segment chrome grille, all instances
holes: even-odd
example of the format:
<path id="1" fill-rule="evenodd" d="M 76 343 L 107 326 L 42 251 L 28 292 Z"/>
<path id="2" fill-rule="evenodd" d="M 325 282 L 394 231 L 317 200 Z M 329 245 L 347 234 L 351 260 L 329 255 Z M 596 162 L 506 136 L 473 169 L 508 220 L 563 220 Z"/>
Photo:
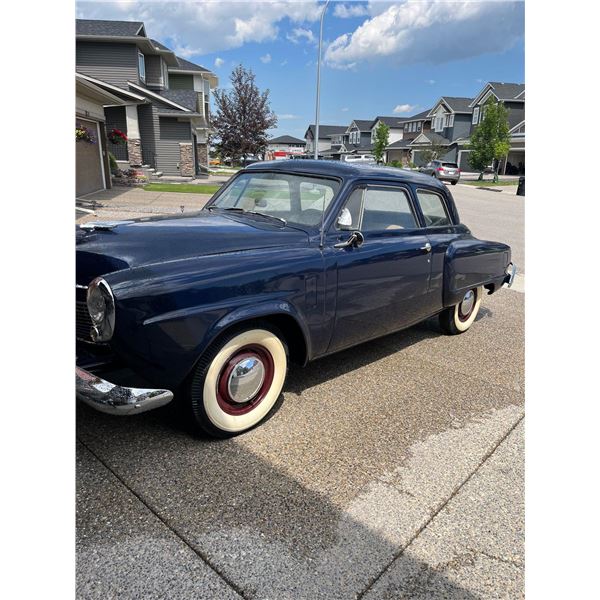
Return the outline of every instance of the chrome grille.
<path id="1" fill-rule="evenodd" d="M 92 326 L 92 321 L 88 311 L 86 302 L 80 301 L 76 301 L 76 338 L 88 342 L 92 341 L 90 334 Z"/>

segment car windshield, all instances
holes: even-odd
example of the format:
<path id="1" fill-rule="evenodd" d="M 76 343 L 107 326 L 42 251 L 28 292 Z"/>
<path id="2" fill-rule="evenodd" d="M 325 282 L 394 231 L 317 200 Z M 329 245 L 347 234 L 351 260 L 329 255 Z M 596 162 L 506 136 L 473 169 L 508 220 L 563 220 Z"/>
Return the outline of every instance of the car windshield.
<path id="1" fill-rule="evenodd" d="M 264 173 L 259 172 L 253 173 L 248 172 L 242 174 L 230 183 L 209 207 L 253 214 L 281 219 L 287 223 L 314 227 L 320 224 L 324 212 L 330 204 L 340 185 L 338 181 L 311 176 L 276 172 Z"/>

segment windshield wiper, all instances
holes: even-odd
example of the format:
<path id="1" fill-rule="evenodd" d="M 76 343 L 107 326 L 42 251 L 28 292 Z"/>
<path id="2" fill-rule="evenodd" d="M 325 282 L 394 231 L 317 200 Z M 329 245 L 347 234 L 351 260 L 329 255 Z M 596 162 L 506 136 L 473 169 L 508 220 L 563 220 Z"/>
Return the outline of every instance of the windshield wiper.
<path id="1" fill-rule="evenodd" d="M 256 211 L 243 211 L 245 212 L 256 215 L 279 221 L 280 222 L 284 225 L 286 225 L 287 221 L 283 218 L 268 214 Z"/>
<path id="2" fill-rule="evenodd" d="M 240 207 L 222 207 L 214 205 L 212 205 L 206 208 L 209 210 L 217 209 L 227 211 L 232 211 L 242 213 L 248 212 L 246 210 Z"/>

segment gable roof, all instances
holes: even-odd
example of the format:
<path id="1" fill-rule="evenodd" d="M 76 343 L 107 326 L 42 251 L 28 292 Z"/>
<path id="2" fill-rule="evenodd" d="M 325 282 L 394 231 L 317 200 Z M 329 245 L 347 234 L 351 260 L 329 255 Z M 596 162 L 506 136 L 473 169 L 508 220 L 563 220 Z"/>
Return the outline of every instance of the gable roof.
<path id="1" fill-rule="evenodd" d="M 179 71 L 177 70 L 185 71 L 206 72 L 210 73 L 210 70 L 202 66 L 198 65 L 178 56 L 177 57 L 178 66 L 173 67 L 168 70 L 173 71 Z"/>
<path id="2" fill-rule="evenodd" d="M 467 113 L 469 114 L 473 111 L 470 107 L 473 99 L 465 97 L 451 97 L 443 96 L 438 101 L 429 112 L 429 115 L 432 116 L 432 114 L 437 108 L 441 103 L 445 104 L 448 109 L 453 113 Z"/>
<path id="3" fill-rule="evenodd" d="M 426 120 L 427 117 L 431 109 L 427 109 L 427 110 L 421 112 L 414 115 L 410 117 L 405 117 L 405 122 L 409 122 L 421 120 Z"/>
<path id="4" fill-rule="evenodd" d="M 481 102 L 484 97 L 491 91 L 500 101 L 524 101 L 525 84 L 497 82 L 488 82 L 477 96 L 473 100 L 470 106 L 472 107 Z"/>
<path id="5" fill-rule="evenodd" d="M 361 131 L 369 131 L 373 122 L 372 120 L 368 120 L 354 119 L 350 124 L 347 129 L 347 132 L 353 124 L 357 126 L 360 132 Z"/>
<path id="6" fill-rule="evenodd" d="M 427 143 L 443 146 L 450 145 L 452 141 L 434 132 L 427 131 L 429 132 L 423 132 L 414 139 L 410 141 L 410 145 L 429 144 Z"/>
<path id="7" fill-rule="evenodd" d="M 76 35 L 109 36 L 118 36 L 129 37 L 138 35 L 145 36 L 144 23 L 136 21 L 91 20 L 83 19 L 76 19 Z"/>
<path id="8" fill-rule="evenodd" d="M 332 135 L 336 135 L 345 133 L 347 126 L 331 125 L 327 125 L 319 124 L 319 139 L 325 139 Z M 312 134 L 313 140 L 315 135 L 315 124 L 310 124 L 307 129 L 305 133 L 305 139 L 309 132 Z"/>
<path id="9" fill-rule="evenodd" d="M 303 139 L 296 138 L 292 136 L 287 135 L 283 135 L 269 140 L 268 141 L 269 144 L 277 144 L 275 143 L 284 144 L 300 144 L 305 145 L 306 141 Z"/>
<path id="10" fill-rule="evenodd" d="M 406 117 L 388 116 L 377 116 L 371 123 L 371 130 L 376 124 L 379 121 L 383 122 L 386 125 L 391 128 L 399 128 L 403 127 L 405 121 L 410 120 L 410 119 Z"/>

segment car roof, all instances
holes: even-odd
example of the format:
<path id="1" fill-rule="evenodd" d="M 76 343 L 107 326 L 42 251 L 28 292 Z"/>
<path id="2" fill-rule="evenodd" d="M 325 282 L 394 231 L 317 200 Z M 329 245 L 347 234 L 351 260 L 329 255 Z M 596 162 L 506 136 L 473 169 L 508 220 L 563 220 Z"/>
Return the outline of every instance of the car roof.
<path id="1" fill-rule="evenodd" d="M 396 180 L 400 182 L 427 184 L 432 186 L 446 188 L 443 184 L 422 173 L 391 167 L 376 166 L 358 162 L 346 163 L 342 161 L 305 159 L 301 160 L 295 159 L 291 160 L 267 161 L 255 163 L 247 167 L 242 171 L 273 171 L 310 174 L 348 179 L 363 178 L 387 180 Z"/>

